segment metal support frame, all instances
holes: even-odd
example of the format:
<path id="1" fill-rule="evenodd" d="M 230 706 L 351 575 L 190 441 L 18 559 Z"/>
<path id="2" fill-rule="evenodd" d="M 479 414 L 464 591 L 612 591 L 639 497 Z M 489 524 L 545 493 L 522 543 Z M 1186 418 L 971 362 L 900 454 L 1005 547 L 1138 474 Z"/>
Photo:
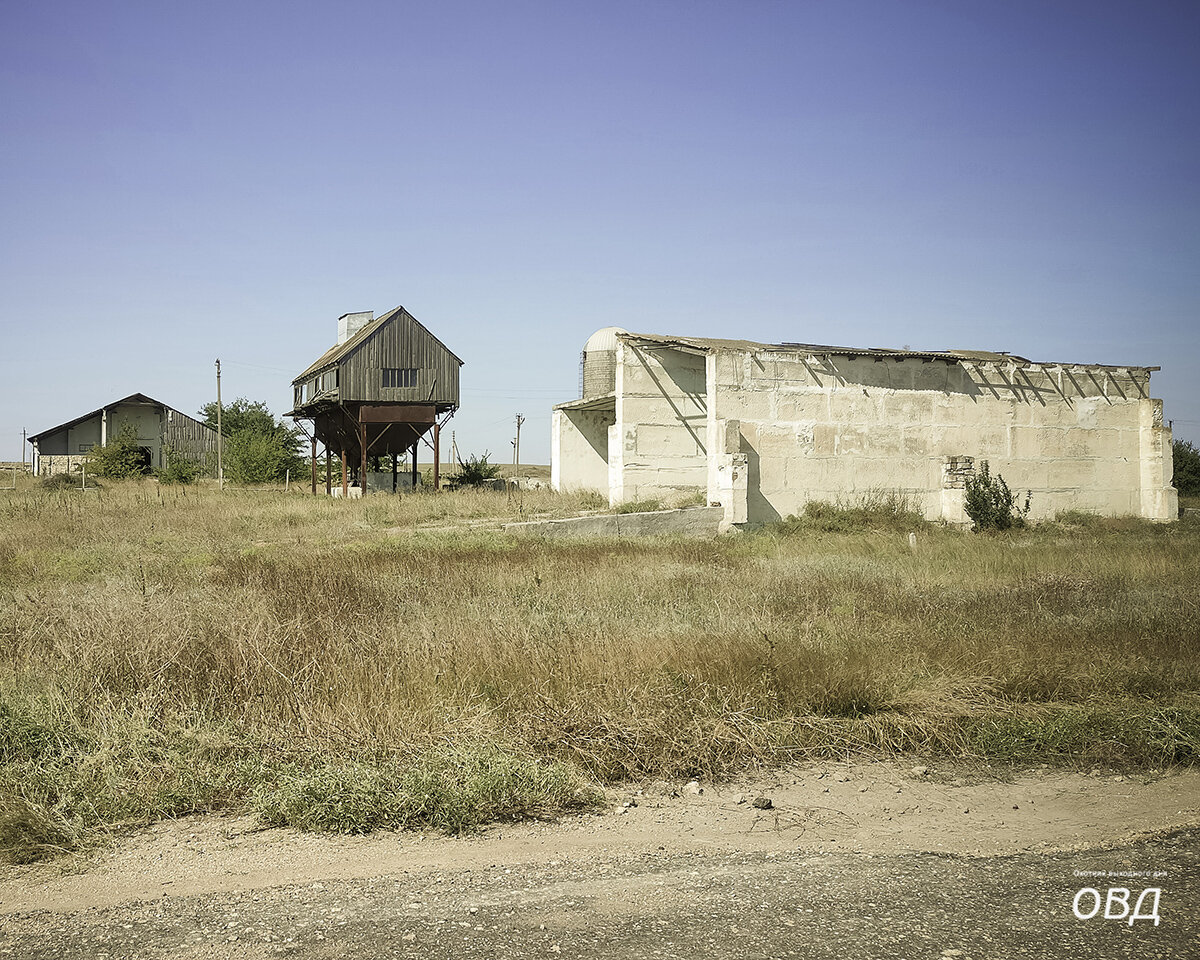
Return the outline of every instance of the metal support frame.
<path id="1" fill-rule="evenodd" d="M 360 434 L 360 468 L 359 483 L 361 495 L 365 497 L 368 489 L 367 478 L 367 456 L 368 452 L 367 437 L 367 427 L 366 423 L 359 424 Z"/>
<path id="2" fill-rule="evenodd" d="M 432 485 L 435 493 L 440 490 L 440 423 L 435 422 L 434 427 L 434 451 Z"/>
<path id="3" fill-rule="evenodd" d="M 379 457 L 391 454 L 393 458 L 393 492 L 398 492 L 398 462 L 401 454 L 412 454 L 412 484 L 415 489 L 419 480 L 417 462 L 422 442 L 431 448 L 433 456 L 433 488 L 440 488 L 440 430 L 455 411 L 439 416 L 431 404 L 350 404 L 335 402 L 308 416 L 313 422 L 312 432 L 305 430 L 310 439 L 311 479 L 310 484 L 315 494 L 317 486 L 316 443 L 320 439 L 326 454 L 326 493 L 331 494 L 333 486 L 331 456 L 341 450 L 343 496 L 348 498 L 351 481 L 356 477 L 364 496 L 369 490 L 369 463 L 373 449 Z"/>

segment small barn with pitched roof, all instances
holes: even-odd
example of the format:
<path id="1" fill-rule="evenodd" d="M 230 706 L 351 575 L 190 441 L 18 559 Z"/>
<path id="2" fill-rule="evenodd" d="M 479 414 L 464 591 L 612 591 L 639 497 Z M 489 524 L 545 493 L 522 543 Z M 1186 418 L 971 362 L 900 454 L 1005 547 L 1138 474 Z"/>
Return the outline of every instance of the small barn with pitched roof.
<path id="1" fill-rule="evenodd" d="M 164 467 L 165 450 L 202 462 L 217 449 L 217 433 L 205 424 L 143 393 L 135 393 L 27 438 L 33 449 L 33 471 L 35 475 L 47 475 L 75 470 L 94 446 L 104 446 L 126 428 L 133 431 L 144 454 L 146 466 L 155 469 Z"/>

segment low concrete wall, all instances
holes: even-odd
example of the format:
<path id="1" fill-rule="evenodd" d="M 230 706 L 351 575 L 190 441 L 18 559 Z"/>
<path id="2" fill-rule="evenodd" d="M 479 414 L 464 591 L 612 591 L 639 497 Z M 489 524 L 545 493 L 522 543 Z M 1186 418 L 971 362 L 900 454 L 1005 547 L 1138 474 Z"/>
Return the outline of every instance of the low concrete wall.
<path id="1" fill-rule="evenodd" d="M 608 514 L 561 519 L 505 524 L 504 531 L 518 535 L 556 538 L 579 537 L 599 537 L 632 538 L 659 535 L 670 535 L 699 538 L 717 536 L 725 512 L 723 507 L 695 507 L 675 510 L 621 514 Z"/>

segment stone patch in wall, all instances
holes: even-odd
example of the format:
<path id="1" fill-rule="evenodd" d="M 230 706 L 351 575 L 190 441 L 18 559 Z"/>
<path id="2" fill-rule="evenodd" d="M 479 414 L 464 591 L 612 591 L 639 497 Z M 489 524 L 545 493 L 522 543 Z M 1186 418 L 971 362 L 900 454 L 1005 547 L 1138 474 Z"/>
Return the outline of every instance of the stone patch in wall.
<path id="1" fill-rule="evenodd" d="M 43 455 L 39 455 L 39 476 L 49 476 L 55 474 L 80 472 L 86 459 L 85 455 Z"/>
<path id="2" fill-rule="evenodd" d="M 965 489 L 967 478 L 975 476 L 974 457 L 967 456 L 950 456 L 943 459 L 943 489 Z"/>

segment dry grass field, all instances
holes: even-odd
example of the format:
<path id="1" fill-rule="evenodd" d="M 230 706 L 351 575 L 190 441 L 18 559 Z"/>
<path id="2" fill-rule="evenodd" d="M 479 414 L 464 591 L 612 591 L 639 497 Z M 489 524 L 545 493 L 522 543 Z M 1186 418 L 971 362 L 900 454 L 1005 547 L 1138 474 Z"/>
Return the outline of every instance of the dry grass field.
<path id="1" fill-rule="evenodd" d="M 337 830 L 429 824 L 460 831 L 484 820 L 543 815 L 596 802 L 595 784 L 658 776 L 721 775 L 798 758 L 868 754 L 1155 767 L 1195 761 L 1200 745 L 1200 525 L 1194 512 L 1171 526 L 1075 516 L 1002 536 L 975 535 L 927 524 L 881 500 L 867 510 L 831 511 L 761 532 L 704 542 L 679 540 L 542 542 L 508 538 L 498 523 L 596 509 L 596 500 L 547 492 L 424 494 L 340 502 L 296 492 L 111 483 L 98 491 L 45 491 L 24 477 L 17 492 L 0 493 L 0 856 L 18 862 L 77 847 L 120 827 L 201 810 L 252 809 L 268 822 Z"/>

